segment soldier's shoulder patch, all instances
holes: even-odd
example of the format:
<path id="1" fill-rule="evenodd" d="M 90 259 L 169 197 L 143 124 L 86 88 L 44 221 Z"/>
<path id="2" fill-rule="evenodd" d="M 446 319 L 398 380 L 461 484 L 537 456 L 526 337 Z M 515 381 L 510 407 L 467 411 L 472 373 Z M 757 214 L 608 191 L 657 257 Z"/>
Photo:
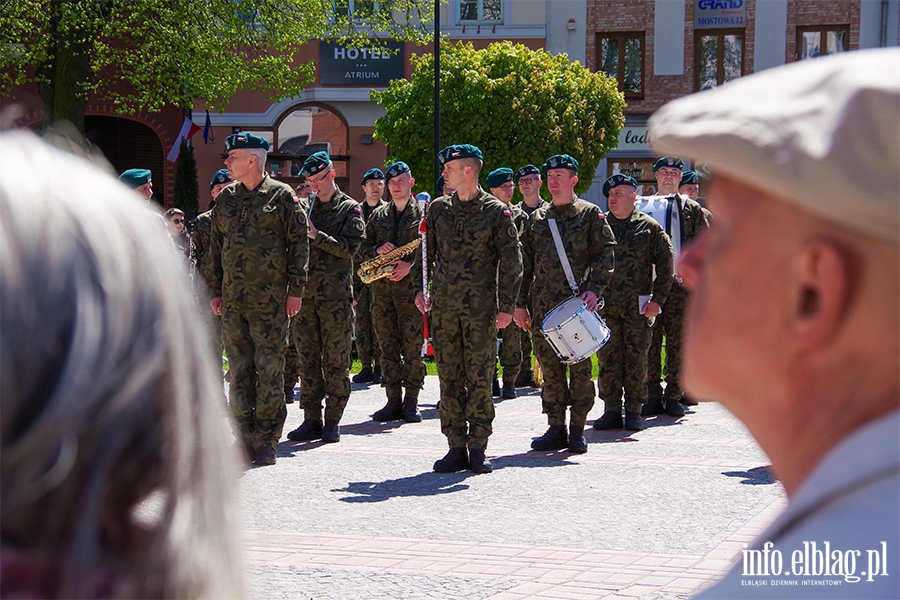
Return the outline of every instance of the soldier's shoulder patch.
<path id="1" fill-rule="evenodd" d="M 510 238 L 517 238 L 518 236 L 518 231 L 515 225 L 510 225 L 507 230 L 507 233 Z"/>
<path id="2" fill-rule="evenodd" d="M 605 219 L 605 216 L 603 212 L 601 211 L 602 212 L 598 212 L 598 219 L 603 220 Z"/>
<path id="3" fill-rule="evenodd" d="M 292 198 L 293 203 L 299 203 L 300 199 L 299 196 L 295 195 L 293 195 Z"/>
<path id="4" fill-rule="evenodd" d="M 508 217 L 511 216 L 511 212 L 509 208 L 504 208 L 502 212 L 502 213 L 504 217 Z"/>
<path id="5" fill-rule="evenodd" d="M 354 229 L 360 232 L 364 230 L 364 223 L 360 220 L 355 220 L 354 223 Z"/>
<path id="6" fill-rule="evenodd" d="M 302 225 L 306 226 L 307 224 L 307 218 L 305 212 L 301 211 L 297 213 L 297 220 L 300 225 Z"/>
<path id="7" fill-rule="evenodd" d="M 357 205 L 357 206 L 352 207 L 353 212 L 354 212 L 357 214 L 361 214 L 361 207 Z"/>

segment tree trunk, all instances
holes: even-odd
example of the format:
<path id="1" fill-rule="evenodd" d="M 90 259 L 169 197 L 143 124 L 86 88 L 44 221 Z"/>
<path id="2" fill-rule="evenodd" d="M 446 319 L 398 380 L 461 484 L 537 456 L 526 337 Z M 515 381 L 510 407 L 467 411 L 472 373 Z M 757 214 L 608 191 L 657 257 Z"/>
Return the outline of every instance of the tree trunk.
<path id="1" fill-rule="evenodd" d="M 44 133 L 60 121 L 70 121 L 83 136 L 85 132 L 84 114 L 87 101 L 86 86 L 91 83 L 90 50 L 92 36 L 68 22 L 64 19 L 62 3 L 50 1 L 51 21 L 50 34 L 52 39 L 48 60 L 40 66 L 39 72 L 41 81 L 37 87 L 43 103 L 43 121 L 42 126 Z"/>

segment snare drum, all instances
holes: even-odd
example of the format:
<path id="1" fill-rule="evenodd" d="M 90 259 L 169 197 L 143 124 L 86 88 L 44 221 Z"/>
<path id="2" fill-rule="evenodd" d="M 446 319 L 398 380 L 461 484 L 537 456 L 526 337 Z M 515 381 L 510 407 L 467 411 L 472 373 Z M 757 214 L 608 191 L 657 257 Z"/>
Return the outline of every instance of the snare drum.
<path id="1" fill-rule="evenodd" d="M 541 331 L 545 338 L 557 353 L 563 363 L 574 364 L 586 359 L 598 351 L 609 340 L 610 331 L 601 318 L 594 312 L 589 311 L 580 297 L 572 297 L 552 309 L 546 316 L 541 327 Z"/>

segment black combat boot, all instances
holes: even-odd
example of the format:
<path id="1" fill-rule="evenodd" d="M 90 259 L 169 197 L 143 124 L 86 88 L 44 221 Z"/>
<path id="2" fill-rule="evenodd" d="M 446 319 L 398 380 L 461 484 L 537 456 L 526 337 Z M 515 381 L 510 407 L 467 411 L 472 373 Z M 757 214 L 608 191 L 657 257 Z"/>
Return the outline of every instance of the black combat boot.
<path id="1" fill-rule="evenodd" d="M 631 431 L 641 431 L 643 428 L 643 420 L 640 413 L 636 411 L 626 411 L 624 429 Z"/>
<path id="2" fill-rule="evenodd" d="M 515 380 L 515 388 L 530 387 L 534 387 L 533 379 L 533 375 L 531 370 L 520 371 Z"/>
<path id="3" fill-rule="evenodd" d="M 640 414 L 644 416 L 651 416 L 665 413 L 662 397 L 652 397 L 642 407 Z"/>
<path id="4" fill-rule="evenodd" d="M 582 454 L 588 452 L 588 447 L 584 435 L 585 418 L 573 418 L 570 421 L 569 427 L 568 450 L 573 453 Z"/>
<path id="5" fill-rule="evenodd" d="M 413 397 L 408 392 L 402 404 L 402 419 L 408 423 L 417 423 L 422 421 L 422 415 L 417 406 L 418 399 L 414 395 Z"/>
<path id="6" fill-rule="evenodd" d="M 377 384 L 381 384 L 383 379 L 382 370 L 380 365 L 375 365 L 372 375 L 372 383 Z"/>
<path id="7" fill-rule="evenodd" d="M 294 403 L 294 388 L 292 387 L 290 388 L 285 388 L 285 404 L 290 404 Z"/>
<path id="8" fill-rule="evenodd" d="M 292 441 L 310 441 L 320 439 L 322 435 L 323 427 L 323 423 L 321 413 L 321 409 L 305 409 L 304 412 L 305 419 L 298 428 L 288 433 L 287 438 Z"/>
<path id="9" fill-rule="evenodd" d="M 469 468 L 473 473 L 482 474 L 491 473 L 493 469 L 490 461 L 486 458 L 484 449 L 469 449 Z"/>
<path id="10" fill-rule="evenodd" d="M 330 443 L 335 443 L 340 441 L 339 421 L 336 419 L 328 419 L 326 418 L 324 422 L 324 426 L 321 437 L 323 442 Z"/>
<path id="11" fill-rule="evenodd" d="M 687 394 L 683 394 L 682 399 L 681 397 L 680 403 L 685 406 L 695 406 L 699 404 L 697 400 L 692 397 L 688 396 Z"/>
<path id="12" fill-rule="evenodd" d="M 501 394 L 502 399 L 513 399 L 517 397 L 516 387 L 514 381 L 504 379 Z"/>
<path id="13" fill-rule="evenodd" d="M 669 416 L 677 418 L 680 417 L 685 416 L 685 411 L 681 404 L 677 401 L 672 398 L 666 397 L 665 400 L 665 413 Z"/>
<path id="14" fill-rule="evenodd" d="M 567 433 L 565 425 L 551 425 L 543 435 L 533 440 L 530 447 L 535 450 L 542 451 L 565 449 L 568 445 Z"/>
<path id="15" fill-rule="evenodd" d="M 434 463 L 433 470 L 440 473 L 449 473 L 464 470 L 469 467 L 469 460 L 468 453 L 466 448 L 451 448 L 445 456 Z"/>
<path id="16" fill-rule="evenodd" d="M 373 370 L 371 366 L 366 366 L 361 369 L 361 371 L 352 377 L 352 383 L 371 383 L 373 380 Z"/>
<path id="17" fill-rule="evenodd" d="M 263 466 L 268 466 L 276 464 L 276 460 L 275 449 L 268 444 L 262 444 L 257 450 L 253 462 L 258 465 Z"/>
<path id="18" fill-rule="evenodd" d="M 604 430 L 623 429 L 623 423 L 622 416 L 620 410 L 615 411 L 607 411 L 598 419 L 593 424 L 593 429 Z"/>
<path id="19" fill-rule="evenodd" d="M 385 406 L 373 414 L 372 417 L 375 421 L 385 422 L 390 421 L 399 420 L 403 418 L 403 404 L 400 396 L 389 397 Z"/>
<path id="20" fill-rule="evenodd" d="M 500 397 L 501 393 L 501 389 L 499 379 L 495 376 L 492 383 L 492 397 Z"/>

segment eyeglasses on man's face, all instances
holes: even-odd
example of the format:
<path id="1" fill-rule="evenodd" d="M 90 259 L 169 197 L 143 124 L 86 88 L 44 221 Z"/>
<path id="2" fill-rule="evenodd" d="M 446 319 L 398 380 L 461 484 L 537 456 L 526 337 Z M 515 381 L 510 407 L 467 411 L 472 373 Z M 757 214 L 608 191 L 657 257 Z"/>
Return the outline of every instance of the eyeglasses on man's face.
<path id="1" fill-rule="evenodd" d="M 519 184 L 529 185 L 534 184 L 539 182 L 541 180 L 537 177 L 524 177 L 519 179 Z"/>

